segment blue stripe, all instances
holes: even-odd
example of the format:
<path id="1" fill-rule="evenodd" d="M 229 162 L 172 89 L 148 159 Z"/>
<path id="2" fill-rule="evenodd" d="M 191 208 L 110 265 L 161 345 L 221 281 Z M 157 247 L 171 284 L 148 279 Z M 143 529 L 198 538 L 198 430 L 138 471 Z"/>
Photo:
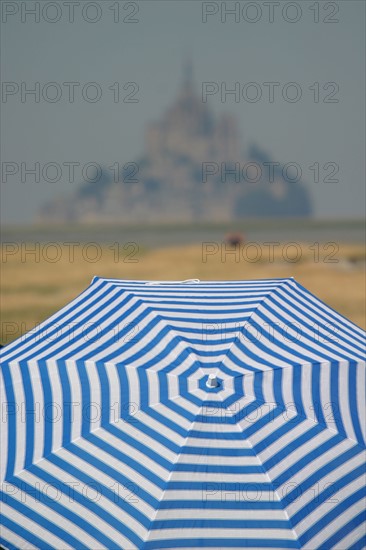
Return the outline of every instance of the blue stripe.
<path id="1" fill-rule="evenodd" d="M 219 446 L 211 447 L 202 447 L 184 446 L 184 453 L 186 454 L 214 456 L 255 456 L 253 451 L 249 448 L 220 448 Z"/>
<path id="2" fill-rule="evenodd" d="M 359 477 L 363 477 L 365 473 L 365 468 L 363 464 L 357 468 L 341 478 L 333 481 L 332 483 L 328 484 L 326 489 L 318 494 L 316 494 L 314 499 L 313 499 L 300 509 L 295 515 L 291 516 L 291 523 L 295 526 L 314 511 L 319 505 L 325 502 L 334 502 L 337 498 L 336 493 Z"/>
<path id="3" fill-rule="evenodd" d="M 43 452 L 43 456 L 47 455 L 51 452 L 53 443 L 53 426 L 55 419 L 55 412 L 53 409 L 53 398 L 52 389 L 49 378 L 47 368 L 46 361 L 39 359 L 38 363 L 41 381 L 43 391 L 44 405 L 44 433 Z"/>
<path id="4" fill-rule="evenodd" d="M 263 474 L 263 469 L 261 466 L 249 465 L 238 466 L 224 465 L 198 464 L 194 464 L 178 463 L 174 467 L 174 472 L 196 472 L 213 473 L 244 474 L 248 474 L 259 473 Z"/>
<path id="5" fill-rule="evenodd" d="M 1 501 L 3 501 L 23 515 L 51 532 L 69 544 L 79 548 L 88 549 L 81 542 L 59 526 L 33 510 L 32 506 L 28 506 L 8 495 L 0 492 Z M 23 482 L 21 482 L 21 488 L 31 495 L 31 496 L 36 495 L 42 503 L 47 504 L 54 501 L 43 494 L 41 495 L 37 489 L 32 488 Z M 20 524 L 19 527 L 18 533 L 22 536 Z M 25 540 L 31 540 L 27 536 Z M 14 480 L 14 485 L 18 485 L 17 484 Z M 36 536 L 35 539 L 39 540 Z M 55 511 L 57 508 L 55 505 Z M 42 541 L 42 547 L 44 544 Z"/>
<path id="6" fill-rule="evenodd" d="M 131 485 L 131 480 L 119 471 L 93 456 L 87 452 L 73 444 L 71 444 L 70 449 L 74 454 L 101 471 L 110 476 L 123 486 L 127 486 Z M 157 503 L 156 499 L 149 493 L 140 486 L 135 486 L 135 490 L 138 491 L 138 497 L 143 499 L 153 507 L 156 507 Z M 121 452 L 107 444 L 101 445 L 101 441 L 95 441 L 98 446 L 116 458 L 121 459 Z M 156 475 L 155 477 L 156 485 L 162 487 L 163 484 Z"/>
<path id="7" fill-rule="evenodd" d="M 10 372 L 8 364 L 4 363 L 1 367 L 4 381 L 5 391 L 7 402 L 7 411 L 4 412 L 7 416 L 7 425 L 8 429 L 6 467 L 5 479 L 10 479 L 14 472 L 16 452 L 17 431 L 16 420 L 16 413 L 19 406 L 16 401 Z"/>
<path id="8" fill-rule="evenodd" d="M 0 525 L 3 525 L 33 545 L 41 550 L 57 550 L 48 544 L 47 545 L 38 537 L 33 533 L 17 523 L 6 517 L 5 515 L 1 514 L 0 517 Z M 8 544 L 10 543 L 5 543 L 9 550 L 19 550 L 19 548 Z M 78 549 L 83 550 L 89 550 L 84 546 L 78 546 Z M 6 540 L 1 537 L 0 541 Z"/>
<path id="9" fill-rule="evenodd" d="M 142 542 L 140 538 L 132 532 L 129 528 L 108 512 L 104 508 L 82 494 L 76 490 L 72 492 L 72 499 L 84 506 L 86 511 L 92 512 L 109 524 L 132 541 L 137 547 Z M 42 502 L 72 521 L 108 548 L 113 548 L 114 542 L 109 538 L 107 534 L 103 533 L 91 523 L 86 521 L 83 517 L 74 513 L 67 506 L 67 508 L 54 500 L 49 498 L 45 493 L 42 493 Z M 28 470 L 46 483 L 54 486 L 70 499 L 70 487 L 57 478 L 46 472 L 34 464 Z M 32 494 L 33 488 L 29 487 L 25 489 L 26 484 L 22 481 L 22 489 Z"/>
<path id="10" fill-rule="evenodd" d="M 296 285 L 299 292 L 298 292 L 297 296 L 299 296 L 302 292 L 306 297 L 309 296 L 316 299 L 314 300 L 323 306 L 322 310 L 327 311 L 327 313 L 322 314 L 320 308 L 316 308 L 311 304 L 310 300 L 306 300 L 306 305 L 312 312 L 316 317 L 320 317 L 327 322 L 329 322 L 326 315 L 332 319 L 346 331 L 352 339 L 357 339 L 361 345 L 365 345 L 365 334 L 363 334 L 363 338 L 359 337 L 357 333 L 361 331 L 361 329 L 351 321 L 347 319 L 328 305 L 323 302 L 320 298 L 316 297 L 304 287 L 296 281 Z M 355 330 L 351 331 L 353 327 Z"/>
<path id="11" fill-rule="evenodd" d="M 323 331 L 318 333 L 323 335 L 323 341 L 317 341 L 316 337 L 312 338 L 303 331 L 303 336 L 309 340 L 314 341 L 325 349 L 329 351 L 333 349 L 325 344 L 324 339 L 327 340 L 327 331 Z M 341 333 L 337 335 L 337 339 L 332 339 L 332 343 L 339 348 L 345 352 L 349 354 L 349 349 L 345 346 L 339 343 L 339 339 L 340 340 L 348 344 L 350 339 L 343 337 Z M 293 299 L 289 299 L 281 296 L 281 299 L 296 311 L 300 314 L 302 314 L 308 317 L 311 322 L 311 318 L 305 313 L 303 308 L 297 306 Z M 314 331 L 312 325 L 308 323 L 303 321 L 300 317 L 292 313 L 291 317 L 301 325 L 309 330 L 311 335 Z M 361 359 L 363 358 L 362 352 L 364 351 L 360 348 L 357 345 L 353 344 L 353 348 L 358 350 L 362 354 L 358 357 Z M 287 319 L 281 315 L 277 313 L 277 317 L 284 321 L 286 327 Z M 282 306 L 278 301 L 274 299 L 273 302 L 280 307 Z M 348 355 L 342 355 L 341 357 L 346 359 Z"/>
<path id="12" fill-rule="evenodd" d="M 0 535 L 0 550 L 5 550 L 5 546 L 6 548 L 6 550 L 18 550 L 20 549 L 16 547 L 9 541 L 4 537 Z M 1 517 L 0 519 L 0 526 L 1 524 Z"/>
<path id="13" fill-rule="evenodd" d="M 342 320 L 290 279 L 277 279 L 259 282 L 147 285 L 141 282 L 94 279 L 91 287 L 42 326 L 42 330 L 15 341 L 2 355 L 6 402 L 15 408 L 6 417 L 9 449 L 6 458 L 6 479 L 22 493 L 18 499 L 6 494 L 10 512 L 4 521 L 31 545 L 47 550 L 49 531 L 74 548 L 86 549 L 87 535 L 96 538 L 96 544 L 116 550 L 115 529 L 140 550 L 151 548 L 297 548 L 315 545 L 315 536 L 322 550 L 337 547 L 362 521 L 363 465 L 351 467 L 352 462 L 359 464 L 365 447 L 363 438 L 358 373 L 363 331 Z M 32 410 L 36 404 L 36 384 L 41 389 L 46 414 L 40 427 L 45 429 L 41 444 L 36 438 L 39 432 Z M 32 534 L 15 520 L 17 510 L 40 528 Z M 26 474 L 14 477 L 15 463 L 22 469 L 24 460 L 25 470 L 43 487 L 41 491 L 26 481 Z M 73 430 L 73 401 L 80 391 L 82 416 Z M 297 527 L 310 513 L 312 518 L 299 540 L 287 540 L 285 536 L 298 536 Z M 206 389 L 207 372 L 216 372 L 220 385 L 214 390 Z M 88 339 L 81 329 L 96 321 L 99 330 L 96 336 Z M 101 412 L 100 422 L 91 422 L 87 408 L 96 405 Z M 53 519 L 51 510 L 73 524 L 67 529 Z M 48 498 L 47 485 L 54 485 L 64 498 Z M 70 496 L 69 477 L 85 489 Z M 103 499 L 89 499 L 85 490 L 96 489 L 96 482 Z M 253 529 L 258 538 L 237 537 L 238 530 Z M 336 339 L 329 338 L 326 323 L 336 321 Z M 21 378 L 16 383 L 10 358 L 17 360 Z M 153 536 L 162 537 L 174 528 L 175 540 L 150 540 Z M 29 506 L 26 499 L 37 494 L 42 506 Z M 218 536 L 192 536 L 192 529 L 205 530 Z M 361 548 L 366 542 L 356 534 L 351 549 Z M 58 419 L 51 405 L 62 402 L 62 419 Z M 35 448 L 48 460 L 33 464 Z M 24 423 L 14 412 L 25 406 L 26 417 Z M 285 400 L 288 392 L 293 394 L 293 414 Z M 297 336 L 288 336 L 286 330 L 291 325 L 299 329 Z M 320 488 L 314 498 L 304 497 L 314 486 Z M 63 453 L 55 448 L 61 429 Z M 99 517 L 107 529 L 98 528 L 92 518 Z M 111 416 L 114 398 L 117 402 L 117 419 Z M 338 473 L 333 483 L 326 483 L 333 471 Z M 283 368 L 290 368 L 291 388 Z M 126 337 L 132 327 L 137 327 L 132 339 Z M 352 506 L 354 510 L 344 526 L 345 516 Z M 25 404 L 14 402 L 23 392 Z M 323 371 L 330 377 L 325 389 Z M 302 483 L 293 485 L 299 472 Z M 245 395 L 247 387 L 253 387 L 252 395 Z M 31 368 L 30 359 L 37 361 L 36 369 Z M 119 389 L 111 387 L 118 376 Z M 293 517 L 291 504 L 298 499 Z M 124 491 L 116 495 L 115 485 Z M 171 513 L 159 516 L 160 509 Z M 247 386 L 245 376 L 253 377 Z M 265 401 L 272 394 L 274 403 Z M 141 526 L 136 530 L 132 518 Z M 91 403 L 95 394 L 99 403 Z M 267 535 L 274 528 L 275 537 Z"/>
<path id="14" fill-rule="evenodd" d="M 34 344 L 38 344 L 43 341 L 45 341 L 46 345 L 27 357 L 28 360 L 44 352 L 49 346 L 50 341 L 52 342 L 53 337 L 57 334 L 64 325 L 59 326 L 58 322 L 65 320 L 66 326 L 73 325 L 63 336 L 68 338 L 73 331 L 73 327 L 76 319 L 81 318 L 85 321 L 90 317 L 83 317 L 84 313 L 92 311 L 90 318 L 94 315 L 93 307 L 112 291 L 107 286 L 104 292 L 99 296 L 91 300 L 91 303 L 87 305 L 74 315 L 73 315 L 66 321 L 65 317 L 74 309 L 87 302 L 92 295 L 86 291 L 81 294 L 75 301 L 71 303 L 69 308 L 67 311 L 61 310 L 59 315 L 56 315 L 51 322 L 47 322 L 43 325 L 41 325 L 41 335 L 45 334 L 44 338 L 37 338 L 32 331 L 25 338 L 19 338 L 17 343 L 14 347 L 14 351 L 19 351 L 19 353 L 15 353 L 15 355 L 6 356 L 6 361 L 10 362 L 18 358 L 19 355 L 31 350 Z M 24 344 L 26 344 L 25 348 L 21 349 Z M 101 286 L 106 287 L 105 282 Z M 70 307 L 75 304 L 74 308 Z"/>
<path id="15" fill-rule="evenodd" d="M 282 549 L 291 548 L 300 548 L 299 544 L 295 541 L 284 539 L 276 539 L 258 538 L 254 539 L 248 538 L 243 539 L 226 537 L 228 538 L 208 538 L 194 539 L 190 538 L 180 539 L 166 539 L 154 541 L 147 541 L 144 543 L 143 550 L 159 550 L 167 548 L 193 548 L 195 549 L 208 547 L 221 548 L 278 548 Z"/>
<path id="16" fill-rule="evenodd" d="M 32 464 L 34 448 L 34 433 L 35 417 L 36 412 L 34 408 L 34 402 L 32 386 L 30 378 L 28 366 L 26 361 L 21 361 L 19 364 L 21 374 L 23 381 L 23 387 L 25 400 L 26 416 L 25 420 L 26 434 L 26 448 L 24 466 L 25 469 Z"/>
<path id="17" fill-rule="evenodd" d="M 266 492 L 272 492 L 273 488 L 271 483 L 261 482 L 212 482 L 190 481 L 169 481 L 169 490 L 193 490 L 208 491 L 211 485 L 215 485 L 216 488 L 225 492 L 233 491 L 238 492 L 254 491 L 255 492 L 261 491 Z"/>
<path id="18" fill-rule="evenodd" d="M 80 335 L 78 339 L 82 344 L 74 348 L 70 352 L 70 342 L 67 340 L 60 346 L 56 350 L 59 355 L 63 350 L 67 353 L 61 358 L 65 359 L 72 358 L 83 349 L 90 346 L 90 342 L 85 333 L 85 329 L 92 320 L 100 313 L 107 310 L 107 313 L 98 319 L 98 326 L 99 326 L 108 319 L 109 319 L 111 315 L 132 300 L 132 296 L 128 295 L 121 299 L 123 294 L 122 290 L 117 296 L 112 296 L 104 303 L 103 303 L 96 308 L 91 310 L 91 313 L 83 318 L 83 322 L 77 325 L 77 328 L 83 328 L 82 334 Z M 99 353 L 101 346 L 94 346 L 93 351 L 93 355 Z M 122 317 L 109 325 L 112 328 L 116 326 L 121 321 Z M 68 336 L 74 333 L 76 327 L 71 327 L 68 332 Z M 98 335 L 98 339 L 101 338 L 107 329 L 105 327 Z M 117 301 L 117 305 L 114 308 L 108 309 L 109 306 L 115 303 Z M 50 358 L 54 355 L 55 351 L 50 354 L 44 358 Z M 110 341 L 110 345 L 114 342 L 115 338 L 114 334 Z M 87 355 L 82 359 L 88 359 Z M 135 306 L 131 309 L 134 310 Z"/>
<path id="19" fill-rule="evenodd" d="M 366 548 L 366 534 L 360 538 L 360 539 L 350 546 L 348 550 L 361 550 L 365 548 Z"/>
<path id="20" fill-rule="evenodd" d="M 317 472 L 313 474 L 303 481 L 300 488 L 301 494 L 308 489 L 315 483 L 317 482 L 323 477 L 331 472 L 339 466 L 346 462 L 361 452 L 361 449 L 355 446 L 317 470 Z M 284 501 L 288 504 L 292 503 L 298 496 L 298 491 L 296 489 L 286 494 Z M 291 473 L 288 471 L 286 476 L 279 476 L 273 483 L 281 485 L 280 478 L 288 479 L 291 477 L 287 474 Z M 309 456 L 306 462 L 310 462 Z M 319 448 L 318 450 L 317 455 L 319 454 Z"/>
<path id="21" fill-rule="evenodd" d="M 349 379 L 349 396 L 348 394 L 349 402 L 353 404 L 350 408 L 350 411 L 352 419 L 352 423 L 358 443 L 365 444 L 365 441 L 362 432 L 360 422 L 361 413 L 358 409 L 357 382 L 357 372 L 361 367 L 356 363 L 352 361 L 349 365 L 349 371 L 348 369 Z"/>
<path id="22" fill-rule="evenodd" d="M 301 545 L 305 546 L 307 542 L 317 534 L 327 525 L 339 517 L 346 510 L 359 500 L 360 500 L 366 496 L 366 488 L 363 487 L 345 499 L 319 520 L 300 536 L 299 540 Z M 359 524 L 357 519 L 359 516 L 355 518 L 345 526 L 334 534 L 328 541 L 329 547 L 331 547 Z M 366 519 L 365 511 L 360 515 L 364 517 L 360 523 Z"/>

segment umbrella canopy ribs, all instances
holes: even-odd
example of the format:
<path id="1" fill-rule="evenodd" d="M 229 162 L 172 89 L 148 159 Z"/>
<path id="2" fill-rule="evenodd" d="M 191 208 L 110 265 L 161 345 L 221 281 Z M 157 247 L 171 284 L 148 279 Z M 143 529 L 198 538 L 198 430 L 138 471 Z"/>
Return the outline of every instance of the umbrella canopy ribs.
<path id="1" fill-rule="evenodd" d="M 3 348 L 0 375 L 1 408 L 0 473 L 0 545 L 6 549 L 113 549 L 138 550 L 188 548 L 245 548 L 364 549 L 365 545 L 365 332 L 320 301 L 292 278 L 244 281 L 127 281 L 95 277 L 89 287 L 70 303 L 31 332 Z"/>

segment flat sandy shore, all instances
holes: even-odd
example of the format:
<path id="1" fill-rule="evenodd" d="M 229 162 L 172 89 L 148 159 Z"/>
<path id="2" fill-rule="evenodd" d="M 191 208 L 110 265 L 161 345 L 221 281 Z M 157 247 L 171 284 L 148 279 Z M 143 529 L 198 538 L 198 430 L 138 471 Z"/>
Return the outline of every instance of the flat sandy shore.
<path id="1" fill-rule="evenodd" d="M 94 275 L 125 279 L 164 280 L 183 280 L 191 278 L 206 280 L 231 280 L 293 277 L 318 297 L 358 325 L 366 329 L 365 308 L 366 279 L 365 274 L 365 254 L 362 244 L 344 244 L 325 247 L 322 243 L 318 246 L 304 242 L 292 246 L 287 242 L 273 247 L 262 245 L 245 245 L 235 250 L 219 242 L 161 248 L 152 250 L 141 249 L 136 245 L 114 245 L 110 247 L 97 245 L 77 245 L 73 250 L 70 246 L 39 244 L 38 250 L 33 243 L 28 247 L 24 244 L 16 251 L 2 250 L 2 278 L 1 301 L 2 312 L 1 343 L 5 344 L 22 335 L 65 305 L 81 292 L 90 282 Z"/>

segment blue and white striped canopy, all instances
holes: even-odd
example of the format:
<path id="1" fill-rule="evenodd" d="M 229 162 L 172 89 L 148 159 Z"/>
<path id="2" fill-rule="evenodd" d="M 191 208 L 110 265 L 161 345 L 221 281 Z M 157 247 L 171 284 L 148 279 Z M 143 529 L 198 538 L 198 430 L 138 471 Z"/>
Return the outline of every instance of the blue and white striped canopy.
<path id="1" fill-rule="evenodd" d="M 313 296 L 293 279 L 217 282 L 163 282 L 125 281 L 96 278 L 80 296 L 33 331 L 3 349 L 1 372 L 1 545 L 8 549 L 116 549 L 216 548 L 288 548 L 357 550 L 365 547 L 365 389 L 364 332 Z"/>

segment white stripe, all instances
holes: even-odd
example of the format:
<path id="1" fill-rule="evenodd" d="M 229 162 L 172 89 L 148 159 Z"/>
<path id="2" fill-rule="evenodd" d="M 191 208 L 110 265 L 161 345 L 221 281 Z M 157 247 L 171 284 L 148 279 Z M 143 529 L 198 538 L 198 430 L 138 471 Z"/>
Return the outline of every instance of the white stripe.
<path id="1" fill-rule="evenodd" d="M 307 549 L 312 550 L 318 548 L 330 537 L 337 531 L 350 521 L 355 516 L 359 513 L 365 510 L 366 506 L 366 500 L 365 498 L 356 503 L 343 512 L 341 516 L 336 518 L 330 523 L 327 524 L 322 530 L 322 531 L 312 538 L 307 544 Z M 338 548 L 342 548 L 340 545 Z"/>
<path id="2" fill-rule="evenodd" d="M 44 505 L 27 493 L 19 491 L 13 495 L 15 499 L 24 504 L 30 509 L 41 515 L 71 534 L 75 538 L 81 542 L 88 544 L 90 548 L 95 548 L 97 544 L 99 548 L 104 548 L 94 538 L 90 536 L 83 530 L 79 529 L 75 523 L 69 521 L 65 518 Z M 57 548 L 71 548 L 65 541 L 37 523 L 36 521 L 31 520 L 28 516 L 16 511 L 14 507 L 10 507 L 6 503 L 2 503 L 1 509 L 4 516 L 9 518 L 23 527 L 42 540 L 48 545 Z M 24 475 L 24 479 L 28 482 L 28 475 Z"/>
<path id="3" fill-rule="evenodd" d="M 85 368 L 89 382 L 90 392 L 90 404 L 84 405 L 83 409 L 84 421 L 90 422 L 90 430 L 93 431 L 99 428 L 101 424 L 101 406 L 102 402 L 101 395 L 101 387 L 99 375 L 94 362 L 92 361 L 85 361 Z"/>
<path id="4" fill-rule="evenodd" d="M 33 462 L 36 462 L 42 458 L 44 441 L 44 422 L 45 416 L 50 415 L 50 411 L 45 408 L 44 397 L 39 368 L 37 360 L 32 360 L 28 362 L 31 384 L 34 402 L 34 407 L 36 412 L 33 423 L 34 429 L 34 440 L 35 442 L 33 456 Z"/>
<path id="5" fill-rule="evenodd" d="M 44 367 L 47 371 L 50 383 L 52 395 L 52 401 L 53 405 L 51 409 L 48 413 L 49 415 L 53 414 L 52 433 L 52 450 L 58 449 L 62 444 L 63 427 L 64 421 L 63 415 L 64 415 L 63 401 L 62 397 L 63 395 L 59 372 L 59 368 L 56 361 L 52 359 L 48 359 Z"/>
<path id="6" fill-rule="evenodd" d="M 89 286 L 82 294 L 72 301 L 59 311 L 40 324 L 32 331 L 25 336 L 33 334 L 32 338 L 28 340 L 23 336 L 19 338 L 7 346 L 2 352 L 2 361 L 10 361 L 14 353 L 24 354 L 16 358 L 19 360 L 27 353 L 30 348 L 33 352 L 38 350 L 43 345 L 42 341 L 38 346 L 36 345 L 37 339 L 47 325 L 54 326 L 67 323 L 71 317 L 80 312 L 80 310 L 86 307 L 100 296 L 104 289 L 98 288 L 102 284 L 102 280 L 94 286 Z M 85 304 L 80 302 L 85 298 Z M 21 344 L 17 350 L 14 348 L 20 344 Z"/>
<path id="7" fill-rule="evenodd" d="M 176 500 L 180 501 L 196 501 L 199 508 L 202 509 L 204 501 L 213 502 L 219 501 L 222 505 L 222 509 L 226 508 L 225 502 L 247 502 L 251 503 L 256 502 L 277 502 L 280 500 L 274 491 L 263 491 L 259 489 L 246 489 L 241 492 L 238 490 L 232 490 L 223 485 L 218 483 L 216 486 L 212 483 L 207 485 L 206 489 L 199 490 L 191 489 L 188 490 L 184 489 L 180 490 L 167 488 L 164 494 L 164 501 Z"/>
<path id="8" fill-rule="evenodd" d="M 364 536 L 365 536 L 366 528 L 365 522 L 361 522 L 363 523 L 357 527 L 353 530 L 347 535 L 338 543 L 339 547 L 344 548 L 349 548 L 358 541 Z"/>
<path id="9" fill-rule="evenodd" d="M 225 502 L 223 502 L 223 507 L 220 509 L 210 509 L 206 508 L 200 509 L 179 509 L 178 511 L 175 509 L 165 509 L 159 510 L 156 517 L 156 521 L 173 519 L 177 519 L 177 515 L 179 514 L 179 519 L 197 519 L 198 522 L 202 519 L 214 519 L 219 521 L 224 519 L 243 520 L 268 520 L 270 515 L 270 520 L 278 520 L 287 521 L 286 513 L 282 510 L 255 510 L 247 509 L 243 510 L 237 509 L 224 509 Z"/>
<path id="10" fill-rule="evenodd" d="M 81 384 L 77 368 L 75 362 L 71 360 L 66 360 L 66 367 L 67 373 L 69 380 L 71 392 L 71 403 L 69 404 L 71 411 L 72 416 L 71 433 L 71 437 L 72 441 L 76 440 L 81 436 L 83 417 L 83 405 L 81 389 Z"/>
<path id="11" fill-rule="evenodd" d="M 356 395 L 357 409 L 358 417 L 360 420 L 361 432 L 363 436 L 363 440 L 366 445 L 366 423 L 362 420 L 366 418 L 366 400 L 364 388 L 366 387 L 366 364 L 363 362 L 359 362 L 355 368 L 357 369 L 356 384 L 357 384 Z"/>
<path id="12" fill-rule="evenodd" d="M 342 362 L 339 366 L 339 380 L 338 384 L 339 390 L 339 405 L 335 404 L 334 409 L 334 415 L 341 415 L 342 422 L 346 433 L 349 438 L 357 441 L 356 435 L 354 430 L 352 421 L 351 417 L 349 395 L 349 374 L 350 366 L 348 362 Z M 354 406 L 354 403 L 351 404 Z"/>
<path id="13" fill-rule="evenodd" d="M 6 540 L 11 541 L 12 545 L 19 549 L 26 550 L 40 550 L 28 541 L 27 541 L 18 534 L 10 530 L 6 527 L 2 525 L 0 531 L 2 539 L 3 537 L 2 546 L 6 549 L 7 547 L 3 541 Z M 70 547 L 65 546 L 65 550 Z"/>
<path id="14" fill-rule="evenodd" d="M 14 473 L 21 471 L 24 467 L 26 447 L 26 438 L 25 427 L 26 429 L 25 418 L 26 406 L 20 367 L 17 362 L 14 362 L 9 365 L 9 371 L 11 375 L 12 384 L 14 392 L 14 397 L 16 409 L 15 417 L 16 421 L 16 451 L 14 469 Z"/>
<path id="15" fill-rule="evenodd" d="M 350 495 L 356 492 L 360 487 L 360 479 L 357 479 L 339 491 L 333 493 L 329 499 L 315 510 L 304 518 L 301 522 L 297 524 L 296 529 L 297 533 L 301 535 L 308 530 L 311 526 L 319 521 L 327 514 L 331 511 Z M 317 499 L 322 491 L 317 486 L 313 492 L 313 500 Z M 337 480 L 333 475 L 333 482 L 328 482 L 331 488 Z M 342 518 L 344 513 L 337 515 L 337 521 L 341 516 Z M 362 512 L 362 500 L 359 506 Z M 326 489 L 328 487 L 323 485 L 322 490 Z"/>
<path id="16" fill-rule="evenodd" d="M 138 472 L 131 467 L 97 446 L 90 443 L 85 440 L 80 440 L 77 444 L 78 447 L 87 451 L 88 453 L 109 466 L 118 472 L 120 472 L 132 482 L 136 488 L 142 487 L 155 498 L 159 499 L 162 491 L 151 481 Z M 63 450 L 60 450 L 60 455 L 71 463 L 79 464 L 82 471 L 92 472 L 98 476 L 98 480 L 108 476 L 101 475 L 98 469 L 87 463 L 82 464 L 83 460 L 72 453 L 65 455 Z M 167 471 L 150 459 L 145 458 L 143 466 L 154 471 L 157 477 L 161 477 L 162 481 L 167 480 Z M 112 486 L 107 483 L 107 487 Z"/>
<path id="17" fill-rule="evenodd" d="M 70 487 L 70 494 L 64 494 L 56 484 L 55 491 L 57 502 L 66 508 L 70 508 L 70 500 L 72 504 L 72 511 L 110 538 L 122 547 L 132 548 L 131 550 L 136 548 L 129 539 L 124 536 L 111 525 L 102 519 L 87 506 L 79 504 L 74 498 L 77 493 L 82 494 L 92 502 L 94 498 L 98 498 L 98 494 L 90 488 L 90 492 L 88 492 L 87 486 L 81 485 L 79 480 L 46 460 L 43 460 L 39 465 L 43 471 L 47 472 Z M 92 543 L 86 541 L 92 539 L 85 530 L 77 527 L 75 523 L 71 523 L 64 517 L 57 514 L 59 525 L 72 534 L 78 534 L 79 539 L 92 548 L 94 547 Z M 33 486 L 37 488 L 37 482 L 41 484 L 41 489 L 49 490 L 44 484 L 43 480 L 27 472 L 23 472 L 21 477 Z M 100 498 L 96 503 L 108 512 L 113 505 L 104 497 L 99 494 Z M 48 506 L 45 511 L 41 512 L 45 517 L 51 517 L 54 513 Z M 42 509 L 42 504 L 35 502 L 31 505 L 35 510 Z M 122 513 L 120 508 L 116 507 L 121 515 Z"/>
<path id="18" fill-rule="evenodd" d="M 363 464 L 364 458 L 361 452 L 360 454 L 348 460 L 346 464 L 342 464 L 337 468 L 327 474 L 317 483 L 301 494 L 301 498 L 298 498 L 287 507 L 288 512 L 291 517 L 310 502 L 314 501 L 317 502 L 318 495 L 320 495 L 327 489 L 334 487 L 334 484 L 341 478 L 354 470 L 358 467 Z M 330 501 L 337 499 L 336 493 L 330 497 Z M 359 483 L 360 485 L 360 478 L 358 478 Z M 321 512 L 321 508 L 319 508 L 319 512 Z M 316 514 L 318 514 L 317 510 Z"/>
<path id="19" fill-rule="evenodd" d="M 155 530 L 151 530 L 149 534 L 148 541 L 162 541 L 170 539 L 180 539 L 203 538 L 207 540 L 214 540 L 224 536 L 234 539 L 248 539 L 246 538 L 260 539 L 264 538 L 270 540 L 282 539 L 289 540 L 295 540 L 294 533 L 288 529 L 266 529 L 264 534 L 262 530 L 258 529 L 231 528 L 227 530 L 227 534 L 223 529 L 207 528 L 171 528 L 173 529 Z"/>

